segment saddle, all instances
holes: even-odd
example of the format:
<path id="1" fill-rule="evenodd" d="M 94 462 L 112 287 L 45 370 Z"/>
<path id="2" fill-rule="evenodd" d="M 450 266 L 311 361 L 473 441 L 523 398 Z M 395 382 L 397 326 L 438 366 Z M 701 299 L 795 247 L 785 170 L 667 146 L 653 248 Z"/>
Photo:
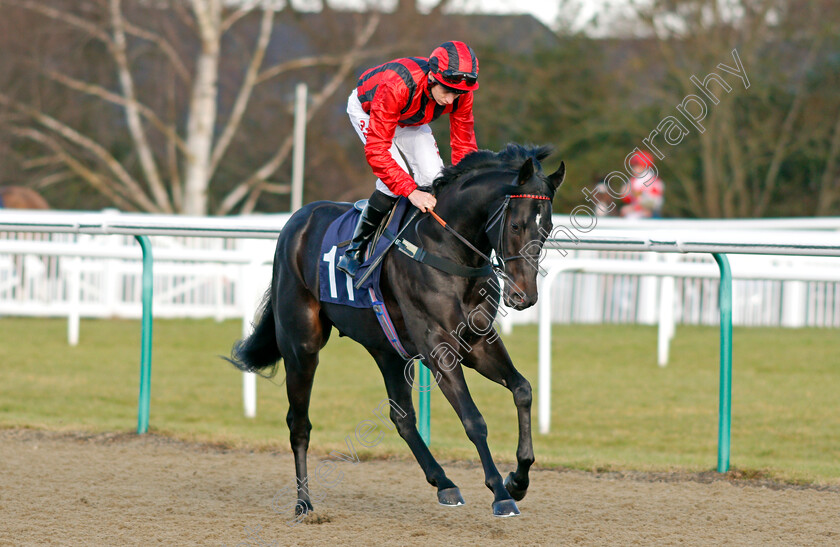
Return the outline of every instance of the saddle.
<path id="1" fill-rule="evenodd" d="M 359 217 L 367 201 L 361 200 L 355 203 L 353 207 L 333 221 L 325 233 L 321 246 L 321 259 L 319 263 L 319 297 L 321 301 L 361 308 L 371 308 L 375 301 L 383 301 L 379 287 L 380 269 L 378 257 L 390 248 L 394 235 L 408 219 L 411 206 L 407 198 L 400 198 L 381 224 L 368 246 L 363 264 L 359 269 L 354 280 L 335 267 L 345 247 L 349 244 Z M 354 282 L 365 278 L 365 282 L 354 288 Z M 368 272 L 373 264 L 376 264 L 376 270 Z"/>

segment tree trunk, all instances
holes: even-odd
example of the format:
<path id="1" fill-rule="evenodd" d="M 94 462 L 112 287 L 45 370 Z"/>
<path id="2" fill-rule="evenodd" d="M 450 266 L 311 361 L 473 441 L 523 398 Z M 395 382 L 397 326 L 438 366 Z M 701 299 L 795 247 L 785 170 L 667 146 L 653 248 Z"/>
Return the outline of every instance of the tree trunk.
<path id="1" fill-rule="evenodd" d="M 184 183 L 183 213 L 191 215 L 206 215 L 208 208 L 208 189 L 210 177 L 210 160 L 212 152 L 213 136 L 217 115 L 218 75 L 220 48 L 221 9 L 217 0 L 208 0 L 204 2 L 195 0 L 193 4 L 202 44 L 202 50 L 197 60 L 195 78 L 190 104 L 189 116 L 187 126 L 187 152 Z"/>

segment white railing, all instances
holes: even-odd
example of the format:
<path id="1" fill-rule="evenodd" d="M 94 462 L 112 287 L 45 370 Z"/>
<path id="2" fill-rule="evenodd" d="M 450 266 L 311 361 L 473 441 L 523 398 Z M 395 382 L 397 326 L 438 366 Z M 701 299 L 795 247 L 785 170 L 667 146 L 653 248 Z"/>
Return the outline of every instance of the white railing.
<path id="1" fill-rule="evenodd" d="M 572 269 L 559 275 L 551 295 L 540 289 L 540 301 L 550 299 L 551 321 L 555 323 L 599 324 L 608 323 L 658 324 L 661 294 L 661 279 L 633 273 L 641 263 L 676 263 L 715 266 L 710 255 L 611 252 L 607 251 L 570 251 L 566 257 L 561 258 L 550 255 L 541 263 L 546 271 L 557 265 L 577 260 L 603 260 L 627 265 L 626 271 L 610 270 L 615 273 L 580 272 Z M 737 278 L 733 286 L 734 302 L 733 321 L 736 326 L 766 326 L 840 328 L 840 283 L 833 281 L 817 281 L 783 280 L 769 277 L 750 279 Z M 717 296 L 718 280 L 699 275 L 677 278 L 668 297 L 674 301 L 674 316 L 676 324 L 713 325 L 718 323 Z M 736 271 L 804 270 L 826 272 L 819 280 L 833 279 L 831 272 L 840 271 L 840 261 L 825 257 L 787 257 L 767 255 L 734 255 L 730 259 Z M 513 324 L 538 323 L 539 317 L 536 307 L 520 312 L 511 312 L 507 319 Z M 541 275 L 538 282 L 545 283 Z"/>
<path id="2" fill-rule="evenodd" d="M 131 236 L 86 234 L 60 233 L 95 225 L 102 217 L 117 230 L 141 229 L 232 237 L 222 238 L 155 236 L 155 315 L 159 317 L 209 317 L 217 319 L 241 318 L 246 325 L 254 305 L 250 300 L 262 294 L 253 287 L 268 287 L 274 239 L 289 215 L 214 218 L 177 217 L 109 213 L 1 212 L 7 225 L 19 224 L 27 230 L 41 229 L 44 233 L 0 233 L 0 315 L 59 316 L 78 321 L 78 317 L 140 317 L 140 271 L 138 246 Z M 659 278 L 626 274 L 563 273 L 550 296 L 551 321 L 561 323 L 658 323 L 663 294 Z M 736 280 L 733 288 L 735 296 L 734 323 L 739 326 L 840 327 L 840 283 L 769 280 Z M 790 230 L 840 230 L 840 219 L 790 219 L 714 221 L 628 221 L 620 219 L 601 219 L 595 233 L 633 234 L 654 227 L 667 226 L 676 229 L 700 225 L 704 231 L 758 230 L 783 227 Z M 699 277 L 677 278 L 668 297 L 674 301 L 674 321 L 678 324 L 717 324 L 717 280 Z M 712 262 L 708 255 L 668 256 L 642 252 L 572 251 L 564 259 L 554 250 L 542 264 L 547 268 L 570 258 L 624 260 L 631 270 L 638 261 Z M 839 267 L 834 260 L 816 257 L 733 256 L 733 268 L 757 269 L 778 267 L 831 269 Z M 538 322 L 538 312 L 534 309 L 511 313 L 501 322 L 506 329 L 515 324 Z M 568 216 L 555 215 L 554 226 L 569 226 Z M 237 228 L 214 228 L 221 221 Z"/>
<path id="3" fill-rule="evenodd" d="M 14 239 L 0 238 L 0 315 L 27 316 L 66 316 L 71 320 L 68 328 L 70 344 L 76 344 L 79 317 L 94 318 L 108 317 L 137 318 L 141 316 L 140 257 L 137 244 L 129 236 L 102 236 L 55 234 L 51 240 Z M 210 317 L 219 320 L 235 318 L 250 322 L 255 298 L 259 298 L 270 281 L 274 242 L 266 240 L 239 240 L 153 237 L 155 267 L 154 296 L 156 317 Z"/>
<path id="4" fill-rule="evenodd" d="M 151 367 L 152 298 L 154 279 L 152 272 L 153 260 L 149 236 L 155 235 L 181 237 L 275 239 L 289 215 L 237 217 L 200 217 L 130 214 L 109 211 L 100 213 L 39 211 L 20 211 L 0 210 L 0 232 L 23 232 L 26 243 L 19 250 L 34 264 L 29 251 L 42 234 L 109 235 L 133 235 L 142 248 L 143 273 L 141 282 L 133 285 L 142 292 L 141 372 L 138 420 L 138 433 L 145 433 L 148 427 Z M 78 337 L 78 315 L 81 309 L 81 275 L 73 275 L 79 283 L 71 282 L 67 293 L 71 299 L 68 335 L 71 342 Z M 214 250 L 202 256 L 195 256 L 195 252 L 181 249 L 172 259 L 178 262 L 201 262 L 208 263 L 241 262 L 240 258 L 225 257 L 221 250 Z M 240 292 L 250 291 L 250 296 L 239 297 L 244 309 L 243 318 L 251 318 L 262 291 L 249 275 L 244 274 Z M 246 416 L 254 416 L 256 412 L 256 375 L 245 373 L 243 377 L 243 395 Z M 103 258 L 103 254 L 90 246 L 76 245 L 76 249 L 64 248 L 50 248 L 49 256 L 75 255 L 79 257 L 91 256 Z M 243 319 L 243 333 L 247 334 L 251 322 Z M 262 263 L 267 257 L 261 252 L 254 264 Z M 116 258 L 125 258 L 123 248 Z M 135 249 L 136 256 L 140 259 L 141 253 Z M 75 271 L 82 272 L 78 266 Z"/>
<path id="5" fill-rule="evenodd" d="M 50 241 L 0 239 L 0 315 L 68 317 L 68 339 L 72 345 L 78 341 L 79 318 L 139 318 L 141 264 L 136 243 L 128 236 L 98 236 L 58 234 Z M 550 299 L 550 320 L 555 323 L 622 323 L 659 324 L 663 297 L 674 303 L 673 320 L 675 324 L 717 325 L 717 279 L 700 275 L 677 278 L 674 282 L 632 274 L 641 262 L 674 261 L 687 264 L 713 264 L 708 256 L 596 252 L 572 252 L 567 258 L 545 260 L 543 266 L 548 269 L 571 260 L 605 260 L 626 265 L 625 271 L 612 273 L 561 273 L 550 294 L 541 289 L 541 300 Z M 178 238 L 152 237 L 155 250 L 155 316 L 162 317 L 241 319 L 246 326 L 251 321 L 255 303 L 269 283 L 274 242 L 266 240 Z M 832 281 L 769 280 L 737 279 L 732 286 L 735 298 L 733 321 L 736 326 L 840 327 L 840 283 Z M 783 268 L 827 272 L 820 279 L 832 279 L 830 272 L 840 268 L 837 261 L 819 257 L 744 256 L 732 256 L 733 270 L 758 271 Z M 504 327 L 539 322 L 536 307 L 522 312 L 511 311 L 502 321 Z M 667 283 L 669 294 L 663 293 L 662 285 Z"/>
<path id="6" fill-rule="evenodd" d="M 787 281 L 840 281 L 840 235 L 835 231 L 722 231 L 677 229 L 669 230 L 640 229 L 631 233 L 604 229 L 571 238 L 552 238 L 545 243 L 548 250 L 562 253 L 569 249 L 592 251 L 641 251 L 669 253 L 686 253 L 699 252 L 721 254 L 766 255 L 782 255 L 788 262 L 793 257 L 834 257 L 825 263 L 826 268 L 766 267 L 749 270 L 732 268 L 733 276 L 749 279 L 775 279 Z M 539 378 L 539 423 L 541 433 L 547 433 L 550 427 L 551 373 L 551 324 L 550 320 L 552 285 L 558 274 L 567 271 L 598 273 L 615 273 L 650 276 L 681 277 L 714 277 L 714 270 L 705 271 L 701 266 L 639 260 L 632 268 L 630 263 L 612 264 L 598 260 L 578 260 L 565 256 L 559 258 L 551 270 L 541 272 L 544 277 L 542 289 L 545 300 L 540 303 Z M 667 345 L 673 334 L 673 320 L 667 317 L 673 313 L 673 302 L 663 296 L 660 317 L 660 366 L 667 362 Z M 722 330 L 721 351 L 721 384 L 723 393 L 725 367 L 731 383 L 731 344 L 726 350 L 728 357 L 724 355 L 724 333 L 727 328 L 731 337 L 731 308 L 725 311 L 721 303 L 721 326 Z M 722 288 L 724 264 L 729 268 L 729 261 L 723 258 L 719 261 L 719 276 Z M 726 290 L 727 307 L 731 307 L 732 298 L 731 291 Z M 728 325 L 723 325 L 724 311 L 728 316 Z M 721 395 L 721 409 L 728 396 Z M 725 356 L 730 365 L 724 366 Z M 722 302 L 724 295 L 721 289 L 720 297 Z M 669 286 L 666 291 L 674 292 Z"/>

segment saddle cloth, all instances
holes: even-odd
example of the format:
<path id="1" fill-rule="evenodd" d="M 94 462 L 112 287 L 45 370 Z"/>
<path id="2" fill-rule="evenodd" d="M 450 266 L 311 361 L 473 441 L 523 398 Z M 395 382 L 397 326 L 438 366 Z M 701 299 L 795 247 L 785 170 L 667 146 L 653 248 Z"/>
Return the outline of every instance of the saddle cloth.
<path id="1" fill-rule="evenodd" d="M 384 232 L 391 232 L 390 237 L 384 235 L 369 244 L 366 260 L 359 269 L 354 280 L 335 267 L 351 239 L 361 212 L 354 207 L 339 217 L 328 227 L 321 245 L 321 259 L 319 263 L 319 292 L 321 301 L 361 308 L 372 308 L 385 335 L 394 349 L 405 359 L 410 359 L 409 353 L 403 347 L 383 300 L 380 287 L 381 261 L 359 289 L 354 288 L 355 280 L 362 278 L 377 258 L 384 253 L 390 240 L 394 239 L 393 234 L 397 232 L 410 207 L 407 198 L 402 198 L 396 203 Z"/>
<path id="2" fill-rule="evenodd" d="M 375 302 L 383 302 L 380 288 L 381 262 L 360 288 L 356 289 L 354 285 L 355 280 L 336 268 L 339 259 L 345 251 L 353 234 L 361 212 L 354 207 L 333 221 L 326 232 L 321 247 L 319 269 L 319 292 L 321 301 L 361 308 L 372 308 Z M 366 260 L 358 270 L 355 279 L 361 279 L 376 259 L 388 246 L 389 238 L 381 237 L 369 246 Z M 393 234 L 399 231 L 399 227 L 411 205 L 406 198 L 401 198 L 395 205 L 386 229 Z"/>

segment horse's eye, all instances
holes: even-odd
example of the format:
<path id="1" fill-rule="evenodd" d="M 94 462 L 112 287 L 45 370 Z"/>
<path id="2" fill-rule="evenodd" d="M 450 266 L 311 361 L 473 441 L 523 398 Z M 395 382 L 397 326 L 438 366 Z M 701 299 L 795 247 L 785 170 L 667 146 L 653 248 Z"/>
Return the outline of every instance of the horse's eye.
<path id="1" fill-rule="evenodd" d="M 512 223 L 511 226 L 511 230 L 514 232 L 518 232 L 520 227 L 519 226 L 517 223 Z"/>

